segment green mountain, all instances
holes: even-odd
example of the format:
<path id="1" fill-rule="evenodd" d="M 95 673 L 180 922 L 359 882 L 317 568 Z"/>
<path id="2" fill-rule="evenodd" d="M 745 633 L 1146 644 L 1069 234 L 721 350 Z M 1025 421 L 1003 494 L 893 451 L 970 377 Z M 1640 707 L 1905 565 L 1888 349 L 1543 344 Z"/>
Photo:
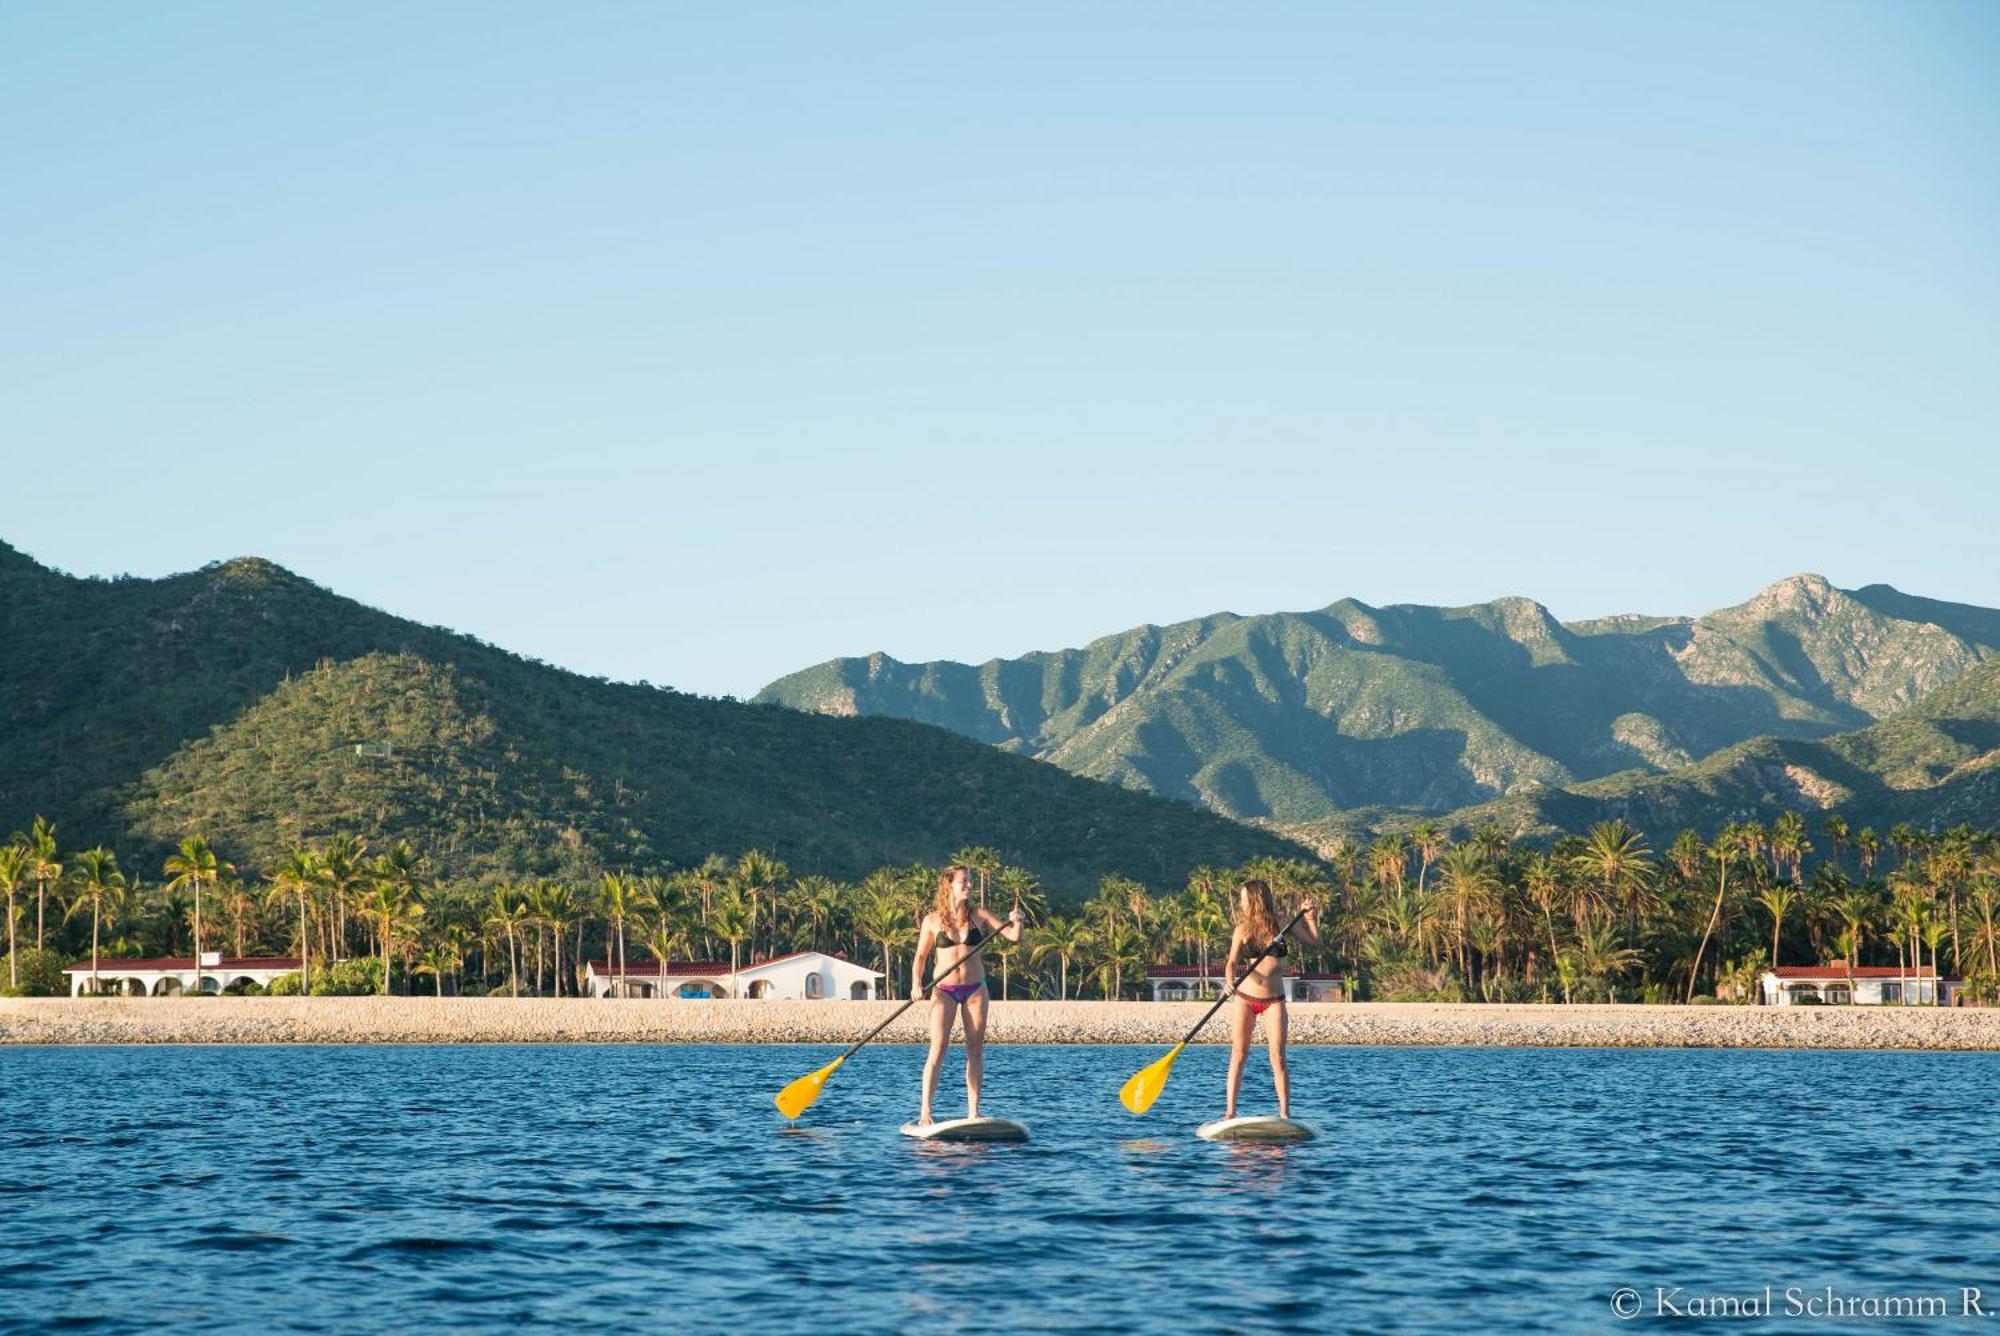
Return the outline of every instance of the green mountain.
<path id="1" fill-rule="evenodd" d="M 1164 627 L 1146 626 L 1078 648 L 971 665 L 946 662 L 907 665 L 881 654 L 829 662 L 773 682 L 756 699 L 821 714 L 883 716 L 928 722 L 1095 779 L 1200 804 L 1237 819 L 1305 833 L 1365 812 L 1442 813 L 1510 794 L 1576 784 L 1631 770 L 1670 771 L 1757 736 L 1810 740 L 1859 729 L 1893 713 L 2000 652 L 2000 612 L 1915 598 L 1880 585 L 1846 592 L 1811 574 L 1777 582 L 1746 603 L 1695 618 L 1630 616 L 1561 624 L 1542 605 L 1517 597 L 1464 608 L 1372 607 L 1347 599 L 1315 612 L 1246 617 L 1226 613 Z"/>
<path id="2" fill-rule="evenodd" d="M 1985 828 L 2000 818 L 2000 659 L 1984 663 L 1879 724 L 1819 740 L 1762 738 L 1729 747 L 1695 764 L 1660 775 L 1635 771 L 1562 789 L 1532 790 L 1452 813 L 1447 824 L 1468 829 L 1492 822 L 1513 833 L 1547 835 L 1615 817 L 1656 833 L 1691 827 L 1708 835 L 1732 819 L 1767 819 L 1773 810 L 1838 811 L 1856 827 L 1871 825 L 1882 831 L 1901 821 L 1922 828 L 1943 828 L 1963 822 Z"/>
<path id="3" fill-rule="evenodd" d="M 960 845 L 984 844 L 1039 873 L 1052 892 L 1074 895 L 1115 871 L 1155 884 L 1176 884 L 1193 865 L 1302 855 L 1298 847 L 1183 804 L 1092 782 L 936 730 L 895 720 L 835 719 L 582 677 L 442 629 L 414 624 L 343 598 L 267 562 L 246 558 L 163 579 L 82 580 L 49 570 L 0 543 L 0 832 L 24 827 L 38 813 L 57 821 L 66 842 L 105 842 L 150 874 L 164 845 L 199 830 L 242 867 L 266 866 L 293 840 L 346 830 L 378 840 L 407 835 L 445 876 L 522 876 L 599 864 L 683 864 L 711 853 L 766 847 L 801 869 L 851 877 L 880 864 L 939 860 Z"/>

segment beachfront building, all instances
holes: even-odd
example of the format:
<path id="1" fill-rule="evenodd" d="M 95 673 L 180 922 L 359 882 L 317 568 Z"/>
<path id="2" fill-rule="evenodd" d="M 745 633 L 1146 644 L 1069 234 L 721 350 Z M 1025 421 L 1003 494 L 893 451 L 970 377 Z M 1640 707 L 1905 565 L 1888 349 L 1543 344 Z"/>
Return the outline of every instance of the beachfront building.
<path id="1" fill-rule="evenodd" d="M 659 963 L 650 958 L 627 960 L 621 977 L 613 961 L 598 959 L 586 965 L 586 995 L 593 997 L 735 998 L 785 1000 L 853 999 L 868 1000 L 882 997 L 882 973 L 823 952 L 807 951 L 752 963 L 733 972 L 727 962 L 671 962 L 662 981 Z"/>
<path id="2" fill-rule="evenodd" d="M 1180 1001 L 1212 999 L 1219 996 L 1225 985 L 1223 965 L 1219 961 L 1204 972 L 1199 965 L 1156 964 L 1148 968 L 1144 980 L 1150 999 L 1156 1001 Z M 1342 1002 L 1348 1000 L 1347 980 L 1342 974 L 1306 971 L 1287 974 L 1284 981 L 1286 1000 L 1304 1002 Z"/>
<path id="3" fill-rule="evenodd" d="M 1851 967 L 1838 962 L 1820 966 L 1781 966 L 1760 975 L 1761 999 L 1764 1005 L 1794 1005 L 1806 999 L 1829 1005 L 1955 1005 L 1964 980 L 1954 977 L 1938 978 L 1932 967 Z"/>
<path id="4" fill-rule="evenodd" d="M 121 959 L 99 957 L 94 988 L 91 962 L 86 959 L 66 968 L 72 995 L 173 996 L 196 991 L 196 963 L 193 957 Z M 199 992 L 216 995 L 236 986 L 250 984 L 266 988 L 275 978 L 300 972 L 301 960 L 289 957 L 226 957 L 217 952 L 204 952 L 201 959 Z"/>

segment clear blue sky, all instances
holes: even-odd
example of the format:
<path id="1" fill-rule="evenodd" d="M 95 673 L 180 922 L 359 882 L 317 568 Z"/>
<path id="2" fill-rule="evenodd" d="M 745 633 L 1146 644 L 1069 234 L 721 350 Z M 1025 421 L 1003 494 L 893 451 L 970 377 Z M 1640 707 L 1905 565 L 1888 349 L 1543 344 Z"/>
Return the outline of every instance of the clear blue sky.
<path id="1" fill-rule="evenodd" d="M 0 11 L 0 537 L 70 572 L 158 574 L 257 553 L 359 599 L 585 671 L 744 695 L 781 673 L 844 652 L 983 659 L 1206 612 L 1533 595 L 1562 615 L 1708 610 L 1797 570 L 2000 605 L 2000 3 L 1361 4 L 287 4 L 14 4 Z"/>

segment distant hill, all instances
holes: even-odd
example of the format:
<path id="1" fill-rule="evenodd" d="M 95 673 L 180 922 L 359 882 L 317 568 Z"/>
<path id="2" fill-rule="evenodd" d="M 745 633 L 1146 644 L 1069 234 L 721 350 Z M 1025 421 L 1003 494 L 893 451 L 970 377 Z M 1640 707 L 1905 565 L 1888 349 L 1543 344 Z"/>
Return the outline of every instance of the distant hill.
<path id="1" fill-rule="evenodd" d="M 445 630 L 405 621 L 339 596 L 263 560 L 239 559 L 163 579 L 82 580 L 49 570 L 0 543 L 0 835 L 46 813 L 68 841 L 108 842 L 150 877 L 164 846 L 198 830 L 245 868 L 267 864 L 292 840 L 346 829 L 378 839 L 407 835 L 446 876 L 520 876 L 601 864 L 687 863 L 710 853 L 767 847 L 801 869 L 851 877 L 883 863 L 939 860 L 959 845 L 983 844 L 1036 871 L 1056 894 L 1082 893 L 1109 871 L 1175 885 L 1193 865 L 1302 854 L 1296 846 L 1189 806 L 1089 781 L 901 720 L 835 719 L 577 676 Z"/>
<path id="2" fill-rule="evenodd" d="M 1146 626 L 1072 649 L 970 665 L 947 662 L 907 665 L 881 654 L 828 662 L 773 682 L 756 699 L 823 714 L 897 717 L 936 724 L 994 746 L 1133 789 L 1196 802 L 1235 818 L 1309 835 L 1330 825 L 1444 813 L 1507 795 L 1580 784 L 1633 769 L 1671 771 L 1753 738 L 1814 739 L 1866 728 L 2000 653 L 2000 611 L 1911 597 L 1882 585 L 1847 592 L 1812 574 L 1776 582 L 1748 602 L 1695 618 L 1632 615 L 1561 624 L 1540 604 L 1516 597 L 1459 609 L 1340 601 L 1316 612 L 1245 617 L 1226 613 L 1164 627 Z"/>
<path id="3" fill-rule="evenodd" d="M 1817 741 L 1763 738 L 1729 747 L 1698 763 L 1662 774 L 1631 772 L 1562 789 L 1535 789 L 1455 812 L 1446 823 L 1466 830 L 1491 822 L 1513 833 L 1543 835 L 1577 829 L 1614 816 L 1656 833 L 1691 827 L 1707 835 L 1732 819 L 1767 819 L 1774 810 L 1838 811 L 1855 826 L 1872 825 L 1880 832 L 1899 822 L 1939 829 L 1963 822 L 1983 829 L 2000 822 L 2000 659 L 1981 665 L 1879 724 Z"/>

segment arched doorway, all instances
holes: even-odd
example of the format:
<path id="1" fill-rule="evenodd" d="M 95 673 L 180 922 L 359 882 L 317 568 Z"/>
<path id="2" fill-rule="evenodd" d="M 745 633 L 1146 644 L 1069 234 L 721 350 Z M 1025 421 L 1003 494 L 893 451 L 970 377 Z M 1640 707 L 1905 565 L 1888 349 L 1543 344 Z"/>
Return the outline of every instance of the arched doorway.
<path id="1" fill-rule="evenodd" d="M 850 1000 L 868 1000 L 870 996 L 870 984 L 865 981 L 857 981 L 850 986 Z"/>
<path id="2" fill-rule="evenodd" d="M 747 993 L 748 998 L 761 1000 L 766 999 L 770 996 L 772 987 L 770 980 L 761 980 L 752 981 Z"/>

